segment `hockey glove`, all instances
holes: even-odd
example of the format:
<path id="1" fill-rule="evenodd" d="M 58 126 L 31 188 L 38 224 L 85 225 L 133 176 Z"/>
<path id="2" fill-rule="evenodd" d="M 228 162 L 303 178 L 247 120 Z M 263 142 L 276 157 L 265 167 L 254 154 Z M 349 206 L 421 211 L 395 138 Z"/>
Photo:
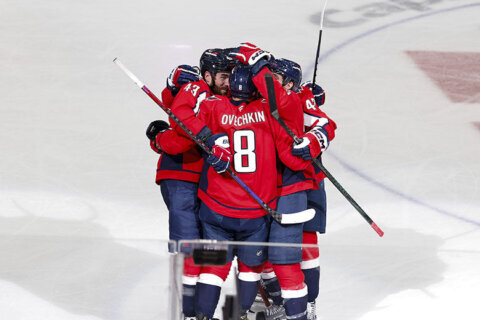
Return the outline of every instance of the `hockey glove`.
<path id="1" fill-rule="evenodd" d="M 231 51 L 229 54 L 232 58 L 238 60 L 244 64 L 252 66 L 256 64 L 259 61 L 263 59 L 270 60 L 272 57 L 271 52 L 265 51 L 250 43 L 241 43 L 237 49 Z"/>
<path id="2" fill-rule="evenodd" d="M 177 94 L 182 86 L 187 83 L 197 81 L 201 79 L 200 73 L 198 68 L 187 65 L 180 65 L 172 70 L 170 74 L 167 79 L 167 88 L 171 91 L 173 96 Z"/>
<path id="3" fill-rule="evenodd" d="M 147 136 L 149 140 L 155 140 L 156 137 L 158 133 L 163 132 L 169 128 L 169 124 L 166 122 L 162 120 L 156 120 L 152 122 L 151 122 L 147 128 L 146 133 Z"/>
<path id="4" fill-rule="evenodd" d="M 300 143 L 294 143 L 292 150 L 292 155 L 300 157 L 305 160 L 311 160 L 318 157 L 323 151 L 327 149 L 329 142 L 327 133 L 321 128 L 315 128 L 308 132 L 302 139 Z"/>
<path id="5" fill-rule="evenodd" d="M 229 150 L 230 146 L 228 136 L 224 133 L 222 133 L 213 135 L 208 139 L 206 144 L 210 149 L 212 153 L 208 157 L 206 160 L 214 169 L 218 173 L 223 173 L 229 168 L 232 156 Z"/>
<path id="6" fill-rule="evenodd" d="M 309 81 L 302 84 L 302 87 L 308 87 L 312 92 L 314 96 L 316 104 L 319 106 L 323 105 L 325 101 L 325 93 L 322 87 L 316 84 L 314 88 L 312 88 L 312 83 L 313 82 Z"/>

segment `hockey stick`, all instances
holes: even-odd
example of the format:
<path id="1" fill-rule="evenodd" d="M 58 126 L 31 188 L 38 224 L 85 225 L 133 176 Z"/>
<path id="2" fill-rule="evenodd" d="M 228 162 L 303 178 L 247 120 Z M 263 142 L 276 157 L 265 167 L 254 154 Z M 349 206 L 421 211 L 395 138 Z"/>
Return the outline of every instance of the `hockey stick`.
<path id="1" fill-rule="evenodd" d="M 258 289 L 258 291 L 260 294 L 262 300 L 266 308 L 268 308 L 272 305 L 271 304 L 269 300 L 266 292 L 259 280 Z M 266 314 L 266 309 L 265 310 L 256 312 L 255 319 L 256 320 L 261 320 L 266 319 L 265 312 Z"/>
<path id="2" fill-rule="evenodd" d="M 323 23 L 324 15 L 326 7 L 328 0 L 325 0 L 325 3 L 321 13 L 320 21 L 320 25 L 319 36 L 317 47 L 316 54 L 315 62 L 314 71 L 312 83 L 312 88 L 314 88 L 315 87 L 316 77 L 317 68 L 320 51 L 321 42 L 323 29 Z"/>
<path id="3" fill-rule="evenodd" d="M 266 307 L 269 307 L 271 305 L 264 287 L 263 286 L 259 280 L 258 289 L 258 290 L 263 301 Z"/>
<path id="4" fill-rule="evenodd" d="M 318 159 L 319 158 L 314 158 L 312 161 L 327 177 L 333 184 L 352 205 L 362 216 L 378 234 L 381 238 L 384 234 L 384 233 L 367 214 L 348 193 L 340 184 L 323 165 Z M 265 73 L 265 79 L 267 88 L 269 104 L 270 104 L 270 110 L 272 115 L 292 138 L 294 139 L 295 143 L 300 143 L 301 141 L 279 116 L 276 100 L 273 79 L 271 73 Z"/>
<path id="5" fill-rule="evenodd" d="M 282 224 L 293 224 L 302 223 L 310 220 L 314 217 L 315 213 L 313 209 L 309 209 L 302 211 L 293 213 L 285 214 L 280 213 L 272 209 L 241 180 L 234 171 L 229 168 L 227 171 L 236 182 L 251 196 L 278 222 Z M 202 140 L 199 139 L 192 131 L 188 129 L 182 121 L 171 112 L 171 110 L 164 106 L 162 102 L 128 69 L 120 62 L 118 58 L 116 58 L 112 61 L 129 76 L 160 108 L 167 113 L 169 117 L 173 119 L 190 137 L 195 142 L 201 147 L 203 151 L 210 155 L 213 154 L 212 153 Z"/>

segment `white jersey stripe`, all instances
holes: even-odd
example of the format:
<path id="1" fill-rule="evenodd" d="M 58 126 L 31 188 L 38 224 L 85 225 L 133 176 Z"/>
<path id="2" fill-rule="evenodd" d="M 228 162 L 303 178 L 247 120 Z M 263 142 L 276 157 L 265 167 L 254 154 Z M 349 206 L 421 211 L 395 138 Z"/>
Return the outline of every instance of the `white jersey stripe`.
<path id="1" fill-rule="evenodd" d="M 282 294 L 282 296 L 284 299 L 295 298 L 300 298 L 306 296 L 308 293 L 308 289 L 306 285 L 303 289 L 293 290 L 281 290 Z"/>
<path id="2" fill-rule="evenodd" d="M 193 277 L 185 276 L 186 275 L 182 276 L 182 284 L 189 285 L 196 285 L 197 281 L 198 281 L 198 277 L 197 276 Z"/>
<path id="3" fill-rule="evenodd" d="M 303 261 L 300 263 L 301 267 L 302 270 L 316 268 L 320 266 L 320 263 L 318 258 L 314 258 L 316 259 L 307 260 Z"/>
<path id="4" fill-rule="evenodd" d="M 329 123 L 329 119 L 321 117 L 317 117 L 306 113 L 304 113 L 304 126 L 309 127 L 313 125 L 317 120 L 319 122 L 315 125 L 317 126 L 321 126 L 322 127 L 327 124 Z"/>
<path id="5" fill-rule="evenodd" d="M 223 283 L 224 282 L 222 278 L 214 274 L 202 273 L 199 278 L 198 281 L 198 283 L 202 283 L 216 286 L 221 287 Z"/>
<path id="6" fill-rule="evenodd" d="M 238 276 L 239 280 L 240 280 L 248 282 L 255 282 L 260 280 L 261 276 L 259 273 L 251 272 L 239 272 Z"/>

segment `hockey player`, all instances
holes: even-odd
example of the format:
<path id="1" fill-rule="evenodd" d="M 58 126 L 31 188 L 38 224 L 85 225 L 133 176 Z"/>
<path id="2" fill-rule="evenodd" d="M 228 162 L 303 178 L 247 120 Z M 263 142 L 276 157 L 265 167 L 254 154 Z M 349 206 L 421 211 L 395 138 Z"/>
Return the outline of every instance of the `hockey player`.
<path id="1" fill-rule="evenodd" d="M 304 102 L 303 106 L 305 131 L 311 131 L 316 127 L 318 131 L 322 133 L 325 148 L 323 148 L 322 152 L 326 150 L 335 136 L 335 131 L 337 127 L 336 123 L 323 112 L 319 107 L 325 103 L 325 94 L 323 89 L 316 84 L 313 88 L 311 82 L 307 82 L 300 87 L 299 94 Z M 313 208 L 316 213 L 313 219 L 304 223 L 303 234 L 303 243 L 318 245 L 318 240 L 317 233 L 325 233 L 326 229 L 326 196 L 324 183 L 325 175 L 314 164 L 315 174 L 315 178 L 320 188 L 307 191 L 308 208 Z M 301 266 L 308 289 L 307 320 L 316 320 L 316 306 L 315 301 L 318 296 L 319 290 L 320 273 L 319 252 L 318 248 L 304 248 L 302 255 L 302 259 Z M 317 158 L 321 161 L 321 157 Z"/>
<path id="2" fill-rule="evenodd" d="M 188 139 L 183 136 L 179 136 L 174 139 L 170 138 L 177 131 L 184 132 L 171 120 L 171 128 L 166 122 L 157 120 L 151 123 L 147 130 L 147 135 L 151 142 L 152 148 L 161 154 L 158 163 L 156 181 L 160 186 L 162 195 L 169 211 L 169 235 L 171 240 L 202 239 L 200 223 L 198 217 L 199 202 L 197 194 L 201 168 L 204 163 L 198 148 L 192 148 L 178 152 L 182 139 Z M 197 68 L 184 65 L 175 68 L 167 79 L 167 86 L 162 93 L 163 103 L 173 111 L 178 108 L 183 118 L 188 118 L 198 106 L 203 99 L 215 93 L 228 94 L 228 77 L 234 64 L 221 49 L 209 49 L 204 52 L 200 59 L 200 75 Z M 194 306 L 194 295 L 200 267 L 194 265 L 192 258 L 188 258 L 184 260 L 183 292 L 183 312 L 186 319 L 194 319 L 195 315 Z M 194 89 L 185 91 L 180 89 L 187 86 Z"/>
<path id="3" fill-rule="evenodd" d="M 204 123 L 216 134 L 207 140 L 207 145 L 222 151 L 216 159 L 209 157 L 203 168 L 199 191 L 201 202 L 199 214 L 205 239 L 263 242 L 267 241 L 270 218 L 265 210 L 234 180 L 228 174 L 222 173 L 230 166 L 229 157 L 223 157 L 233 152 L 232 168 L 244 183 L 248 185 L 258 196 L 271 206 L 275 206 L 277 198 L 277 183 L 276 154 L 287 165 L 294 170 L 302 170 L 311 164 L 291 154 L 291 145 L 293 141 L 270 115 L 268 103 L 264 99 L 250 102 L 254 95 L 255 88 L 250 79 L 250 67 L 238 66 L 233 69 L 230 81 L 231 100 L 221 96 L 213 96 L 201 103 L 198 119 Z M 236 254 L 239 267 L 239 287 L 240 299 L 243 312 L 241 319 L 246 319 L 247 313 L 255 298 L 259 279 L 266 257 L 265 247 L 261 245 L 238 246 Z M 203 267 L 197 285 L 197 302 L 195 307 L 199 319 L 211 319 L 217 305 L 222 285 L 228 274 L 231 262 L 224 266 Z"/>
<path id="4" fill-rule="evenodd" d="M 262 282 L 273 301 L 272 305 L 265 309 L 264 315 L 267 320 L 285 318 L 284 299 L 288 302 L 289 315 L 302 315 L 306 309 L 305 293 L 307 289 L 303 279 L 303 275 L 300 268 L 300 264 L 302 251 L 300 247 L 279 247 L 271 246 L 269 250 L 269 261 L 262 274 Z M 277 84 L 277 88 L 282 94 L 286 93 L 291 103 L 287 105 L 279 105 L 278 110 L 280 115 L 297 136 L 303 136 L 303 116 L 301 100 L 291 89 L 297 89 L 301 81 L 301 71 L 300 66 L 293 62 L 285 59 L 277 59 L 269 62 L 269 68 L 281 86 Z M 316 187 L 313 177 L 314 173 L 311 167 L 304 171 L 293 171 L 284 166 L 279 166 L 279 199 L 277 207 L 278 211 L 287 213 L 307 209 L 307 191 Z M 281 225 L 273 221 L 271 226 L 269 242 L 302 244 L 302 232 L 303 224 Z M 276 270 L 282 278 L 283 290 L 276 276 Z M 295 286 L 286 287 L 286 282 L 296 283 Z"/>
<path id="5" fill-rule="evenodd" d="M 289 319 L 306 319 L 308 294 L 303 274 L 300 270 L 301 249 L 274 247 L 269 249 L 269 257 L 279 281 L 287 315 Z M 311 170 L 308 172 L 284 172 L 282 190 L 277 209 L 283 212 L 289 212 L 295 208 L 304 209 L 307 205 L 307 196 L 305 191 L 312 188 L 307 187 L 309 180 L 315 182 Z M 293 147 L 293 154 L 301 156 L 305 159 L 310 160 L 318 155 L 328 146 L 329 138 L 325 128 L 320 125 L 315 125 L 303 138 L 301 143 Z M 301 105 L 297 103 L 283 104 L 277 102 L 280 115 L 294 132 L 298 136 L 303 136 L 303 115 Z M 295 225 L 283 226 L 273 221 L 269 241 L 274 242 L 285 242 L 302 243 L 302 225 Z M 254 51 L 253 57 L 261 55 L 262 50 L 251 44 L 245 43 L 240 48 L 237 58 L 245 63 L 253 62 L 243 58 L 246 52 Z M 279 63 L 271 62 L 271 68 L 279 70 L 286 66 L 292 66 L 289 70 L 295 72 L 291 75 L 301 75 L 301 70 L 297 64 L 287 60 L 280 60 Z M 288 74 L 277 72 L 277 77 L 288 90 L 299 84 L 301 78 L 295 83 L 288 79 Z M 289 90 L 285 91 L 277 88 L 277 96 L 288 95 L 291 99 L 286 99 L 294 102 L 299 99 Z M 253 80 L 259 88 L 264 81 L 264 77 L 261 70 Z M 305 99 L 308 108 L 310 99 Z M 265 96 L 264 90 L 259 91 Z"/>
<path id="6" fill-rule="evenodd" d="M 302 134 L 305 124 L 305 132 L 313 133 L 322 146 L 322 152 L 327 148 L 330 140 L 334 138 L 334 131 L 337 125 L 319 109 L 317 104 L 324 104 L 324 93 L 322 88 L 316 85 L 312 91 L 308 85 L 299 86 L 302 76 L 301 67 L 295 62 L 285 59 L 278 59 L 270 64 L 270 68 L 276 78 L 292 96 L 297 96 L 301 101 L 302 108 L 295 110 L 291 110 L 279 108 L 279 115 L 294 132 L 298 136 Z M 314 208 L 316 212 L 315 218 L 303 224 L 303 236 L 298 228 L 290 234 L 297 242 L 303 238 L 303 244 L 317 244 L 316 231 L 325 232 L 325 193 L 323 181 L 324 175 L 316 172 L 312 166 L 309 170 L 302 172 L 292 172 L 286 167 L 282 173 L 283 180 L 278 210 L 284 212 L 290 204 L 299 205 L 305 205 L 309 208 Z M 307 320 L 315 319 L 315 300 L 318 295 L 319 277 L 318 249 L 309 247 L 302 250 L 302 256 L 300 266 L 305 278 L 308 291 Z M 262 275 L 266 287 L 273 299 L 274 304 L 265 311 L 266 319 L 273 318 L 282 310 L 276 306 L 282 301 L 278 295 L 278 286 L 274 272 L 270 269 Z M 277 234 L 283 235 L 285 227 L 280 225 L 272 224 L 271 238 L 278 241 Z M 306 188 L 302 178 L 319 182 L 319 188 Z M 282 249 L 283 253 L 291 258 L 296 249 Z M 312 155 L 308 153 L 303 154 L 300 153 L 305 159 L 311 159 Z M 279 258 L 274 256 L 278 250 L 273 250 L 272 258 L 274 262 Z"/>
<path id="7" fill-rule="evenodd" d="M 300 269 L 301 249 L 272 247 L 269 250 L 269 257 L 281 288 L 286 314 L 289 319 L 306 320 L 307 290 L 304 280 L 304 276 Z M 301 144 L 293 146 L 292 154 L 304 157 L 307 153 L 311 158 L 319 155 L 322 149 L 320 138 L 315 131 L 303 135 L 303 118 L 300 99 L 284 89 L 278 81 L 274 82 L 277 95 L 276 99 L 279 112 L 287 113 L 296 117 L 297 120 L 293 122 L 295 131 L 300 137 L 304 137 Z M 279 200 L 277 209 L 286 213 L 306 209 L 307 204 L 306 195 L 304 191 L 314 187 L 315 181 L 304 175 L 303 169 L 289 168 L 293 179 L 298 180 L 293 188 L 285 188 L 286 192 Z M 253 80 L 263 97 L 268 97 L 265 81 L 265 74 L 270 71 L 265 67 L 269 64 L 260 58 L 269 54 L 250 43 L 244 43 L 232 54 L 234 58 L 245 64 L 252 65 L 254 75 Z M 269 242 L 279 242 L 302 243 L 302 224 L 283 226 L 273 221 L 270 233 Z"/>
<path id="8" fill-rule="evenodd" d="M 283 302 L 287 316 L 293 319 L 304 319 L 307 306 L 307 290 L 300 264 L 302 252 L 301 247 L 271 247 L 269 251 L 269 259 L 275 273 L 279 278 Z M 280 115 L 297 136 L 303 136 L 303 123 L 302 102 L 292 90 L 298 87 L 301 70 L 295 63 L 282 59 L 270 63 L 270 68 L 281 85 L 277 85 L 277 90 L 288 97 L 293 102 L 286 106 L 279 103 L 278 110 Z M 280 173 L 279 198 L 277 210 L 285 213 L 307 209 L 307 191 L 317 187 L 314 177 L 313 167 L 309 166 L 308 170 L 298 171 L 293 171 L 283 166 Z M 279 224 L 274 221 L 271 226 L 269 241 L 280 243 L 292 243 L 301 244 L 303 223 L 287 226 Z M 304 151 L 310 153 L 309 147 L 294 145 L 293 154 L 302 155 Z M 275 315 L 275 303 L 266 313 L 267 319 Z M 315 139 L 310 138 L 316 145 L 315 155 L 320 152 L 320 146 Z M 279 73 L 284 70 L 289 71 Z"/>

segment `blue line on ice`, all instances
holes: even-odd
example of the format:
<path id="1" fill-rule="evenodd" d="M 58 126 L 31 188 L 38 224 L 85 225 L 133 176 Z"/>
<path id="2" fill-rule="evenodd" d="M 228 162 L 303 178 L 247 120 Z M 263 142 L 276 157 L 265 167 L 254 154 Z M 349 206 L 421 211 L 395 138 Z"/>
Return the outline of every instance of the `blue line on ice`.
<path id="1" fill-rule="evenodd" d="M 321 63 L 326 61 L 328 57 L 360 39 L 364 38 L 378 32 L 394 26 L 440 14 L 472 7 L 476 6 L 480 6 L 480 3 L 473 3 L 469 4 L 443 9 L 422 14 L 404 19 L 377 27 L 355 36 L 349 39 L 329 50 L 324 54 L 320 55 L 318 62 Z M 341 159 L 330 151 L 328 154 L 334 158 L 348 170 L 365 180 L 373 184 L 386 191 L 396 195 L 418 205 L 425 207 L 439 213 L 467 223 L 480 227 L 480 222 L 463 217 L 459 215 L 440 208 L 435 207 L 418 199 L 403 193 L 377 181 L 370 177 L 362 173 Z M 309 67 L 309 70 L 313 70 L 314 64 Z"/>

